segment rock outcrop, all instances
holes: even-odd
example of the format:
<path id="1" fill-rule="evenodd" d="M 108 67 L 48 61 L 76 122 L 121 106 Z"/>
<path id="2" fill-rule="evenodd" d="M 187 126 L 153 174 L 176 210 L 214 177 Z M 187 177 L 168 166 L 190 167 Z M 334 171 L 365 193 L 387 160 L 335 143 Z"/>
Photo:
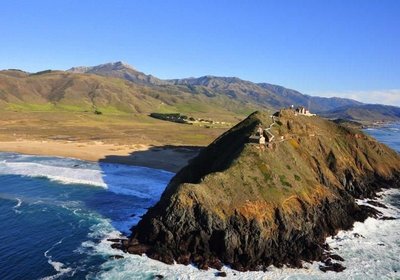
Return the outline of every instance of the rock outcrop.
<path id="1" fill-rule="evenodd" d="M 255 132 L 258 126 L 268 127 L 272 121 L 270 116 L 256 112 L 221 136 L 206 148 L 172 179 L 158 203 L 147 212 L 133 231 L 131 238 L 123 244 L 123 250 L 138 254 L 146 253 L 149 257 L 168 263 L 175 261 L 185 264 L 194 263 L 203 269 L 210 267 L 220 268 L 225 263 L 238 270 L 261 270 L 272 264 L 278 266 L 285 265 L 301 267 L 301 260 L 322 260 L 324 255 L 324 243 L 327 236 L 333 235 L 340 229 L 350 229 L 355 221 L 363 221 L 371 212 L 369 208 L 357 205 L 354 198 L 371 197 L 381 188 L 398 186 L 400 175 L 400 157 L 396 152 L 359 131 L 344 127 L 318 117 L 295 116 L 291 110 L 280 111 L 277 123 L 271 130 L 278 140 L 264 150 L 257 144 L 248 143 L 249 136 Z"/>

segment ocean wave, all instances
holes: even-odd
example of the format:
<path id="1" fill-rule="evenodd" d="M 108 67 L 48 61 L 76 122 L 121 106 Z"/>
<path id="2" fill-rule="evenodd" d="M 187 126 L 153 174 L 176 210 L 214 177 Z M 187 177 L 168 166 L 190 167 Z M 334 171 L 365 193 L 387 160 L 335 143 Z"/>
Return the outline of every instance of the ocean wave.
<path id="1" fill-rule="evenodd" d="M 400 264 L 398 260 L 400 253 L 400 209 L 388 203 L 393 195 L 400 195 L 399 189 L 391 189 L 380 193 L 381 197 L 375 200 L 383 204 L 388 208 L 376 206 L 368 203 L 367 200 L 360 200 L 357 202 L 377 209 L 383 214 L 376 218 L 369 218 L 362 223 L 356 222 L 352 230 L 346 231 L 341 231 L 334 237 L 328 238 L 327 242 L 332 249 L 334 253 L 341 255 L 345 260 L 342 264 L 348 268 L 344 272 L 339 274 L 346 278 L 373 279 L 400 279 Z M 390 220 L 382 219 L 384 217 L 390 217 Z"/>
<path id="2" fill-rule="evenodd" d="M 397 218 L 393 220 L 385 220 L 377 218 L 369 218 L 363 223 L 355 223 L 353 229 L 348 231 L 341 231 L 335 236 L 328 238 L 327 242 L 335 253 L 346 259 L 341 264 L 347 268 L 342 272 L 338 273 L 330 271 L 322 272 L 319 268 L 321 262 L 303 263 L 303 269 L 289 268 L 285 266 L 281 268 L 270 266 L 266 272 L 238 272 L 226 266 L 222 268 L 229 278 L 240 279 L 348 279 L 363 279 L 400 279 L 400 265 L 397 258 L 400 253 L 400 210 L 389 203 L 389 198 L 394 195 L 400 194 L 400 190 L 392 189 L 381 193 L 381 197 L 378 202 L 385 204 L 387 208 L 371 205 L 365 200 L 358 201 L 359 204 L 368 204 L 368 206 L 379 208 L 383 216 Z M 100 272 L 90 274 L 86 279 L 154 279 L 156 275 L 162 275 L 166 279 L 220 279 L 216 276 L 217 270 L 211 269 L 206 271 L 200 270 L 191 264 L 187 266 L 178 264 L 168 265 L 151 259 L 146 256 L 133 255 L 111 248 L 110 238 L 120 238 L 120 233 L 109 228 L 105 223 L 96 237 L 104 237 L 99 243 L 91 242 L 86 242 L 82 246 L 91 250 L 91 254 L 98 254 L 109 258 L 116 255 L 124 256 L 120 259 L 110 259 L 103 264 Z"/>
<path id="3" fill-rule="evenodd" d="M 44 178 L 64 184 L 79 184 L 95 186 L 104 188 L 114 193 L 127 195 L 150 200 L 158 200 L 167 183 L 172 178 L 173 173 L 162 170 L 149 168 L 145 167 L 131 166 L 121 164 L 101 163 L 99 164 L 69 159 L 41 157 L 31 156 L 27 157 L 14 155 L 11 158 L 8 154 L 8 159 L 0 163 L 0 174 L 8 174 L 40 178 Z"/>
<path id="4" fill-rule="evenodd" d="M 127 253 L 111 248 L 112 242 L 107 240 L 111 238 L 118 238 L 117 234 L 113 233 L 106 237 L 99 244 L 87 243 L 84 246 L 91 247 L 94 253 L 110 258 L 110 260 L 101 265 L 101 271 L 97 273 L 93 273 L 87 276 L 88 279 L 157 279 L 156 276 L 161 275 L 166 279 L 189 279 L 193 280 L 214 279 L 221 279 L 215 275 L 218 271 L 216 269 L 200 270 L 194 265 L 187 265 L 178 264 L 168 265 L 150 258 L 145 255 L 140 256 Z M 249 272 L 241 272 L 233 270 L 225 265 L 221 270 L 227 274 L 227 279 L 241 279 L 246 280 L 269 279 L 331 279 L 332 273 L 328 273 L 330 276 L 323 278 L 323 272 L 318 271 L 318 265 L 316 264 L 313 266 L 309 265 L 309 269 L 295 269 L 287 268 L 279 269 L 274 267 L 270 267 L 268 272 L 259 271 Z M 116 260 L 111 257 L 117 255 L 124 257 Z M 317 272 L 317 275 L 313 275 L 313 272 Z"/>
<path id="5" fill-rule="evenodd" d="M 48 262 L 54 269 L 57 273 L 57 274 L 41 278 L 41 280 L 50 280 L 57 279 L 68 273 L 73 277 L 74 269 L 70 267 L 67 267 L 64 263 L 56 261 L 53 260 L 51 255 L 49 255 L 49 252 L 62 243 L 65 238 L 64 238 L 52 245 L 49 249 L 44 252 L 44 256 L 47 258 Z"/>
<path id="6" fill-rule="evenodd" d="M 79 169 L 71 167 L 67 167 L 53 166 L 37 163 L 27 162 L 7 162 L 1 164 L 3 165 L 0 170 L 0 174 L 9 174 L 26 176 L 33 177 L 42 177 L 62 183 L 67 184 L 84 184 L 97 186 L 105 188 L 107 187 L 102 178 L 102 173 L 98 170 L 84 169 Z"/>
<path id="7" fill-rule="evenodd" d="M 16 198 L 17 202 L 17 203 L 13 208 L 13 209 L 16 214 L 20 214 L 21 212 L 21 211 L 17 209 L 22 205 L 22 200 L 20 198 Z"/>

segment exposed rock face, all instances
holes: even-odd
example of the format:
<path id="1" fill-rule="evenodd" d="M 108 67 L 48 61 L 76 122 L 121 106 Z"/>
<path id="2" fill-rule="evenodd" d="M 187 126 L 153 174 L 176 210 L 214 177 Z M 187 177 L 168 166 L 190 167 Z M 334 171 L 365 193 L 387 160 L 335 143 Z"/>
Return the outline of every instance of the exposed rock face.
<path id="1" fill-rule="evenodd" d="M 279 139 L 283 139 L 264 150 L 256 144 L 247 143 L 248 138 L 257 128 L 259 124 L 267 128 L 272 121 L 270 117 L 261 113 L 255 113 L 223 135 L 205 149 L 172 179 L 158 203 L 148 212 L 134 229 L 130 240 L 124 244 L 124 249 L 133 253 L 146 253 L 150 257 L 168 263 L 175 261 L 185 264 L 192 262 L 198 264 L 199 268 L 220 267 L 225 263 L 238 270 L 264 270 L 269 264 L 301 266 L 300 260 L 321 260 L 323 256 L 323 245 L 326 237 L 334 234 L 340 229 L 349 229 L 355 221 L 362 221 L 371 213 L 368 208 L 356 205 L 355 198 L 372 196 L 380 187 L 398 186 L 400 175 L 400 157 L 396 152 L 358 131 L 339 126 L 332 122 L 316 117 L 295 116 L 292 111 L 281 111 L 278 123 L 270 131 Z"/>

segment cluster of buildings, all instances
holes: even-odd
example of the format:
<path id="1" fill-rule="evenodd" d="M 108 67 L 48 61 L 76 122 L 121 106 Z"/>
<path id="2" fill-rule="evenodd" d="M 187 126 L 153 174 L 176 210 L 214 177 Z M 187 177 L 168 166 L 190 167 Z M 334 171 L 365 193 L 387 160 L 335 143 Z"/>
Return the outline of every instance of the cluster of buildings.
<path id="1" fill-rule="evenodd" d="M 300 106 L 295 109 L 294 108 L 294 107 L 292 104 L 291 108 L 292 110 L 294 109 L 295 113 L 295 115 L 301 115 L 310 116 L 314 116 L 317 114 L 311 114 L 309 110 L 302 106 Z"/>
<path id="2" fill-rule="evenodd" d="M 250 136 L 249 138 L 249 142 L 252 143 L 258 143 L 265 146 L 266 142 L 271 142 L 274 136 L 262 128 L 261 125 L 257 128 L 257 130 L 255 134 Z"/>
<path id="3" fill-rule="evenodd" d="M 258 126 L 256 133 L 250 136 L 249 138 L 249 142 L 252 143 L 257 143 L 261 145 L 272 142 L 275 136 L 270 132 L 271 127 L 275 124 L 277 124 L 273 116 L 273 122 L 269 128 L 263 129 L 261 125 Z M 310 116 L 316 116 L 316 114 L 312 114 L 309 110 L 302 106 L 298 106 L 295 110 L 293 105 L 291 105 L 289 109 L 293 110 L 295 115 Z M 279 115 L 277 112 L 274 116 Z"/>

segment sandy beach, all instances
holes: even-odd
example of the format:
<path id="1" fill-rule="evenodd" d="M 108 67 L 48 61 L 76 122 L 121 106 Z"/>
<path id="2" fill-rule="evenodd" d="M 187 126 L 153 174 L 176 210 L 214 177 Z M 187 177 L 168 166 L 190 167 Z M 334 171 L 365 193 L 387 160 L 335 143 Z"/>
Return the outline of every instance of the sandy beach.
<path id="1" fill-rule="evenodd" d="M 14 141 L 0 141 L 0 152 L 14 152 L 26 154 L 68 157 L 91 161 L 117 163 L 141 166 L 166 170 L 172 172 L 176 172 L 186 165 L 188 161 L 198 153 L 199 148 L 195 147 L 177 146 L 154 146 L 141 144 L 125 145 L 110 144 L 99 141 L 87 142 L 63 141 L 48 140 L 44 141 L 32 140 L 18 140 Z"/>

